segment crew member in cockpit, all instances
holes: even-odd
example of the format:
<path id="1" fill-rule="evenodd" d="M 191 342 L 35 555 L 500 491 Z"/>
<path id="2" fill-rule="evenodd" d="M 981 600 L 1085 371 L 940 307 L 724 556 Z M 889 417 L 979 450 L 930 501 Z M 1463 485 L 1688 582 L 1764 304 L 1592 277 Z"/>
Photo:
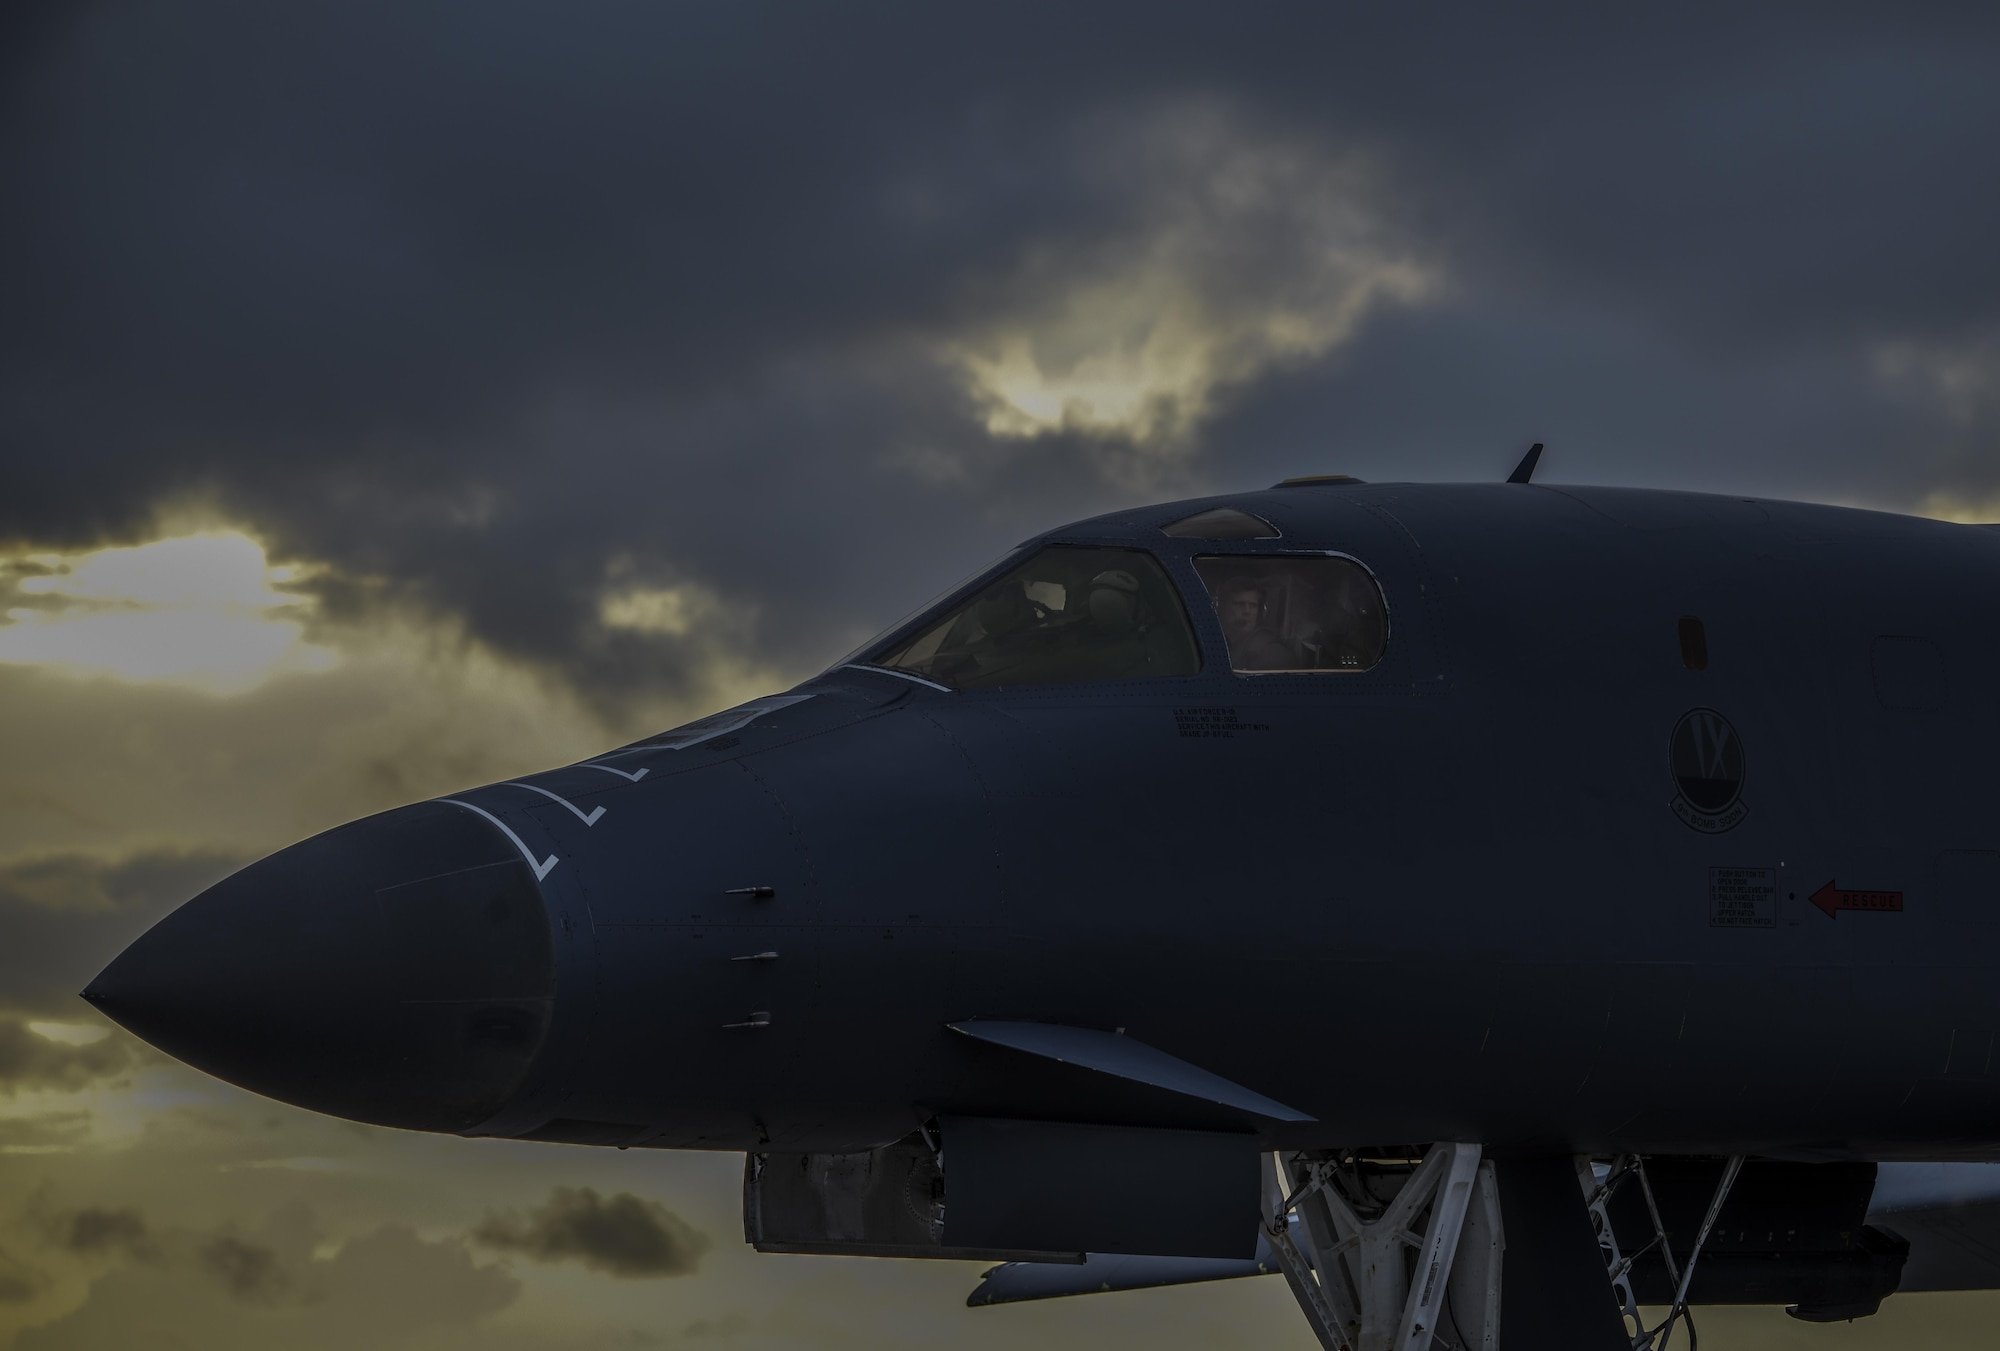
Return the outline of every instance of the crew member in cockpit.
<path id="1" fill-rule="evenodd" d="M 1262 584 L 1247 575 L 1232 579 L 1217 593 L 1216 600 L 1233 668 L 1239 671 L 1263 671 L 1295 669 L 1296 663 L 1292 650 L 1265 624 L 1265 598 Z"/>
<path id="2" fill-rule="evenodd" d="M 1086 604 L 1090 617 L 1105 634 L 1121 636 L 1135 629 L 1139 623 L 1140 596 L 1137 579 L 1128 571 L 1119 569 L 1099 572 L 1090 581 Z"/>

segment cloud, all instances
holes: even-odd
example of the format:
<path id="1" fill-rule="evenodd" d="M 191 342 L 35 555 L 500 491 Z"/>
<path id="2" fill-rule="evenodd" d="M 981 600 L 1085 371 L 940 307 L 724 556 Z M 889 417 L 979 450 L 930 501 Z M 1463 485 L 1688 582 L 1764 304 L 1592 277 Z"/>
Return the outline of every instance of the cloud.
<path id="1" fill-rule="evenodd" d="M 2000 411 L 2000 338 L 1983 336 L 1967 341 L 1939 343 L 1893 341 L 1880 344 L 1873 353 L 1873 367 L 1878 378 L 1898 392 L 1931 403 L 1954 424 L 1961 427 L 1992 423 L 1994 414 Z"/>
<path id="2" fill-rule="evenodd" d="M 718 607 L 715 597 L 703 589 L 689 586 L 627 587 L 604 595 L 599 603 L 600 620 L 606 628 L 684 638 L 713 616 Z"/>
<path id="3" fill-rule="evenodd" d="M 219 878 L 243 861 L 235 856 L 199 848 L 160 847 L 109 857 L 77 853 L 31 855 L 0 863 L 0 901 L 52 911 L 69 911 L 90 914 L 137 911 L 152 913 L 180 902 Z"/>
<path id="4" fill-rule="evenodd" d="M 81 1255 L 120 1251 L 129 1260 L 95 1276 L 82 1303 L 50 1322 L 21 1332 L 13 1345 L 20 1351 L 151 1344 L 161 1333 L 224 1351 L 282 1345 L 317 1351 L 347 1351 L 356 1345 L 399 1348 L 454 1330 L 469 1330 L 515 1301 L 520 1284 L 499 1265 L 477 1263 L 456 1241 L 426 1241 L 405 1226 L 386 1225 L 330 1245 L 307 1211 L 294 1206 L 280 1210 L 256 1230 L 157 1231 L 134 1212 L 102 1211 L 107 1244 Z"/>
<path id="5" fill-rule="evenodd" d="M 203 1243 L 196 1252 L 200 1269 L 234 1297 L 255 1302 L 272 1302 L 288 1292 L 291 1282 L 276 1249 L 226 1234 L 216 1236 Z"/>
<path id="6" fill-rule="evenodd" d="M 1938 490 L 1927 494 L 1914 508 L 1915 513 L 1936 519 L 1965 524 L 1987 524 L 2000 522 L 2000 494 L 1986 492 L 1975 495 L 1953 490 Z"/>
<path id="7" fill-rule="evenodd" d="M 210 531 L 70 555 L 51 553 L 0 558 L 0 578 L 12 578 L 13 603 L 0 616 L 0 661 L 83 675 L 105 675 L 129 681 L 183 684 L 217 693 L 240 693 L 287 671 L 326 669 L 336 654 L 302 639 L 312 599 L 275 591 L 276 585 L 297 580 L 297 570 L 272 567 L 261 543 L 240 531 Z"/>
<path id="8" fill-rule="evenodd" d="M 85 1207 L 60 1218 L 57 1228 L 60 1245 L 69 1252 L 90 1255 L 117 1252 L 142 1260 L 157 1259 L 158 1249 L 152 1244 L 144 1216 L 134 1207 Z"/>
<path id="9" fill-rule="evenodd" d="M 123 892 L 93 899 L 92 888 L 140 888 L 161 899 L 207 870 L 240 862 L 372 811 L 580 758 L 711 706 L 728 693 L 703 687 L 700 704 L 680 705 L 671 693 L 651 696 L 630 723 L 603 718 L 550 672 L 498 653 L 446 620 L 385 616 L 367 625 L 319 625 L 341 662 L 330 670 L 286 675 L 226 697 L 164 685 L 75 680 L 38 666 L 0 666 L 0 741 L 11 747 L 0 777 L 0 903 L 10 893 L 26 905 L 86 907 L 120 900 Z"/>
<path id="10" fill-rule="evenodd" d="M 31 1115 L 0 1118 L 0 1154 L 42 1154 L 69 1151 L 88 1135 L 92 1122 L 91 1113 L 83 1110 L 59 1110 Z"/>
<path id="11" fill-rule="evenodd" d="M 127 1072 L 136 1061 L 129 1039 L 117 1035 L 83 1045 L 65 1044 L 34 1032 L 25 1022 L 0 1018 L 0 1093 L 12 1094 L 23 1089 L 78 1090 L 96 1081 L 114 1078 Z"/>
<path id="12" fill-rule="evenodd" d="M 133 1044 L 120 1035 L 90 1044 L 82 1038 L 106 1028 L 76 995 L 119 951 L 154 921 L 246 860 L 243 856 L 205 848 L 154 847 L 106 856 L 69 851 L 0 860 L 0 1007 L 91 1022 L 46 1024 L 39 1033 L 25 1023 L 0 1018 L 0 1076 L 9 1061 L 49 1072 L 57 1065 L 123 1067 Z M 0 794 L 7 786 L 6 770 L 0 766 Z"/>
<path id="13" fill-rule="evenodd" d="M 1261 127 L 1212 100 L 1115 117 L 1085 136 L 1076 171 L 1140 202 L 1130 223 L 1094 238 L 1031 245 L 1024 262 L 995 287 L 980 328 L 947 348 L 970 380 L 987 432 L 1007 439 L 1067 431 L 1113 435 L 1187 455 L 1196 448 L 1192 439 L 1226 388 L 1247 386 L 1268 372 L 1310 363 L 1351 338 L 1369 311 L 1380 304 L 1416 304 L 1440 289 L 1440 268 L 1391 226 L 1391 190 L 1364 155 L 1331 150 L 1309 138 Z"/>
<path id="14" fill-rule="evenodd" d="M 19 1349 L 189 1344 L 216 1350 L 584 1346 L 588 1317 L 721 1339 L 750 1298 L 756 1339 L 863 1346 L 1018 1341 L 1024 1317 L 1053 1345 L 1131 1339 L 1221 1346 L 1297 1333 L 1282 1287 L 1256 1283 L 1054 1311 L 973 1327 L 909 1312 L 957 1306 L 962 1276 L 913 1264 L 760 1264 L 714 1252 L 663 1316 L 652 1285 L 596 1282 L 613 1315 L 575 1307 L 576 1269 L 491 1259 L 646 1264 L 659 1239 L 591 1239 L 536 1210 L 489 1220 L 514 1248 L 440 1240 L 506 1186 L 539 1197 L 504 1146 L 376 1136 L 263 1105 L 167 1065 L 115 1092 L 118 1038 L 63 1043 L 51 1025 L 92 1018 L 74 992 L 149 922 L 243 861 L 365 812 L 562 762 L 793 681 L 1034 530 L 1155 495 L 1264 484 L 1294 472 L 1498 479 L 1530 439 L 1550 442 L 1543 476 L 1869 501 L 2000 520 L 1993 343 L 2000 180 L 1977 172 L 2000 125 L 1993 14 L 1919 7 L 1889 16 L 1625 9 L 1590 16 L 1345 7 L 1014 6 L 1000 22 L 954 6 L 478 6 L 455 0 L 186 4 L 8 7 L 0 47 L 0 446 L 0 1053 L 25 1075 L 0 1130 L 0 1191 L 64 1177 L 101 1210 L 101 1249 L 48 1244 L 0 1265 L 0 1343 L 30 1320 Z M 332 1232 L 230 1223 L 279 1195 L 317 1197 Z M 621 1155 L 585 1175 L 614 1230 Z M 659 1196 L 717 1233 L 728 1183 L 705 1200 Z"/>
<path id="15" fill-rule="evenodd" d="M 0 1248 L 0 1303 L 24 1303 L 37 1297 L 46 1287 L 46 1278 L 32 1267 Z"/>
<path id="16" fill-rule="evenodd" d="M 469 1236 L 477 1244 L 544 1262 L 574 1261 L 619 1277 L 659 1277 L 692 1274 L 709 1246 L 709 1239 L 661 1204 L 623 1192 L 605 1198 L 592 1188 L 557 1187 L 546 1202 L 523 1217 L 517 1214 L 490 1215 Z"/>
<path id="17" fill-rule="evenodd" d="M 259 13 L 196 2 L 165 16 L 115 6 L 39 25 L 17 62 L 15 148 L 0 157 L 0 250 L 0 435 L 13 451 L 0 525 L 20 556 L 146 545 L 164 503 L 196 499 L 275 557 L 324 568 L 284 589 L 341 623 L 412 614 L 574 693 L 615 722 L 654 704 L 714 705 L 806 676 L 866 632 L 1029 531 L 1155 493 L 1268 481 L 1330 455 L 1366 476 L 1444 477 L 1488 445 L 1564 432 L 1576 476 L 1705 486 L 1764 474 L 1758 491 L 1915 501 L 1956 448 L 1881 465 L 1881 449 L 1926 436 L 1935 412 L 1854 377 L 1884 341 L 1950 345 L 1989 320 L 2000 187 L 1965 171 L 2000 123 L 1989 20 L 1926 11 L 1875 21 L 1621 12 L 1583 25 L 1497 13 L 1455 14 L 1447 44 L 1419 12 L 1025 7 L 1000 26 L 897 3 L 860 14 L 704 12 L 600 4 L 491 11 L 448 0 L 410 10 L 370 2 Z M 47 635 L 139 616 L 71 610 Z M 308 625 L 304 647 L 350 655 Z"/>
<path id="18" fill-rule="evenodd" d="M 713 1318 L 694 1319 L 682 1329 L 682 1336 L 691 1339 L 709 1338 L 732 1339 L 751 1331 L 755 1326 L 755 1320 L 742 1310 L 734 1310 Z"/>

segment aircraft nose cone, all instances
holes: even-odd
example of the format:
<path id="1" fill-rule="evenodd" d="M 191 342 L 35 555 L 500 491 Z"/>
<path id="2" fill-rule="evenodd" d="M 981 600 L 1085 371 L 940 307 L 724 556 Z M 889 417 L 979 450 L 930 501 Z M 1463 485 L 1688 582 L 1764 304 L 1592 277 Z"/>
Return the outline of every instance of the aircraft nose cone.
<path id="1" fill-rule="evenodd" d="M 83 995 L 114 1020 L 171 1056 L 252 1091 L 317 1111 L 383 1125 L 438 1131 L 464 1130 L 493 1113 L 518 1088 L 546 1034 L 555 995 L 554 953 L 547 914 L 533 873 L 507 838 L 488 821 L 455 805 L 426 802 L 350 823 L 274 854 L 215 885 L 159 922 L 100 973 Z"/>

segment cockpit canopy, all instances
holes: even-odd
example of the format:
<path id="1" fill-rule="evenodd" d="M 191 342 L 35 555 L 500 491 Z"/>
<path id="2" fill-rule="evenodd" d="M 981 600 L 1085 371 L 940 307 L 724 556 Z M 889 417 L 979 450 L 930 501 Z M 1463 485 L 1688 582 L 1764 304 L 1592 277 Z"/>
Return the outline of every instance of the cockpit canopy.
<path id="1" fill-rule="evenodd" d="M 1387 642 L 1387 618 L 1380 589 L 1368 571 L 1355 560 L 1337 555 L 1207 555 L 1193 559 L 1222 627 L 1234 671 L 1244 673 L 1367 671 L 1381 659 Z"/>
<path id="2" fill-rule="evenodd" d="M 1200 652 L 1180 597 L 1156 559 L 1141 550 L 1057 545 L 1047 548 L 907 637 L 863 659 L 868 664 L 904 672 L 959 689 L 1191 675 L 1201 668 Z"/>
<path id="3" fill-rule="evenodd" d="M 1180 593 L 1159 561 L 1142 549 L 1051 544 L 969 596 L 961 596 L 858 658 L 862 664 L 903 672 L 954 689 L 973 689 L 1194 675 L 1202 666 L 1201 651 Z M 1388 619 L 1380 588 L 1366 567 L 1343 554 L 1198 554 L 1191 561 L 1222 632 L 1232 671 L 1245 675 L 1366 671 L 1379 663 L 1388 642 Z"/>

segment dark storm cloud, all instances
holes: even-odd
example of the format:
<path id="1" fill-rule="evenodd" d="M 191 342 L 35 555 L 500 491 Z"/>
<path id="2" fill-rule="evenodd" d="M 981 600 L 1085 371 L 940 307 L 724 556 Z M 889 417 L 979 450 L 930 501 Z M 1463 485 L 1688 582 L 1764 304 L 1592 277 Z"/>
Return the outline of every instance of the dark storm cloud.
<path id="1" fill-rule="evenodd" d="M 472 1327 L 516 1300 L 520 1283 L 498 1264 L 479 1265 L 457 1241 L 428 1242 L 404 1225 L 387 1225 L 340 1242 L 329 1254 L 320 1250 L 327 1238 L 304 1209 L 294 1206 L 276 1211 L 262 1227 L 201 1232 L 164 1226 L 154 1238 L 162 1249 L 95 1274 L 82 1301 L 52 1320 L 20 1332 L 13 1343 L 24 1351 L 63 1351 L 158 1344 L 164 1334 L 189 1345 L 248 1350 L 279 1346 L 317 1351 L 348 1351 L 355 1347 L 494 1345 L 496 1339 Z M 0 1298 L 4 1298 L 5 1262 L 0 1260 Z"/>
<path id="2" fill-rule="evenodd" d="M 151 1261 L 159 1259 L 160 1251 L 150 1236 L 148 1225 L 142 1213 L 132 1207 L 86 1207 L 56 1218 L 53 1226 L 58 1245 L 67 1251 L 81 1255 L 121 1254 L 136 1260 Z"/>
<path id="3" fill-rule="evenodd" d="M 268 1302 L 281 1297 L 290 1289 L 291 1281 L 277 1251 L 269 1246 L 228 1235 L 218 1235 L 204 1242 L 198 1249 L 196 1255 L 199 1268 L 233 1297 L 255 1302 Z"/>
<path id="4" fill-rule="evenodd" d="M 572 1261 L 620 1277 L 659 1277 L 692 1274 L 709 1245 L 709 1239 L 662 1205 L 624 1192 L 605 1197 L 591 1188 L 556 1188 L 547 1201 L 524 1216 L 511 1214 L 489 1216 L 469 1236 L 479 1245 L 545 1262 Z"/>
<path id="5" fill-rule="evenodd" d="M 1374 476 L 1496 474 L 1519 440 L 1568 437 L 1575 476 L 1723 486 L 1757 473 L 1790 490 L 1916 498 L 1927 485 L 1988 482 L 1993 408 L 1956 423 L 1931 374 L 2000 331 L 1999 83 L 1990 10 L 1909 7 L 1867 18 L 1823 7 L 1648 11 L 1232 6 L 527 6 L 210 4 L 100 7 L 29 27 L 0 130 L 1 535 L 62 542 L 137 530 L 162 494 L 205 492 L 274 533 L 281 547 L 379 581 L 337 593 L 350 607 L 408 598 L 466 615 L 478 633 L 603 691 L 676 688 L 716 652 L 686 637 L 606 630 L 596 604 L 608 585 L 697 586 L 742 622 L 727 644 L 797 670 L 1027 531 L 1147 491 L 1119 473 L 1118 437 L 1073 432 L 1025 446 L 993 437 L 944 352 L 997 317 L 1038 315 L 1203 215 L 1192 179 L 1274 145 L 1307 167 L 1364 162 L 1369 228 L 1438 270 L 1437 290 L 1303 364 L 1244 372 L 1164 482 L 1256 483 L 1325 461 Z M 1322 219 L 1279 212 L 1224 220 L 1235 247 L 1203 252 L 1204 295 L 1278 299 L 1321 240 Z M 1210 158 L 1157 153 L 1196 108 L 1212 110 L 1220 147 Z M 1921 357 L 1882 387 L 1882 348 Z"/>
<path id="6" fill-rule="evenodd" d="M 46 1196 L 39 1194 L 30 1201 L 29 1214 L 48 1251 L 89 1259 L 121 1258 L 128 1262 L 196 1270 L 230 1293 L 244 1298 L 266 1298 L 281 1291 L 289 1282 L 282 1255 L 267 1243 L 248 1240 L 233 1232 L 196 1234 L 170 1228 L 166 1233 L 157 1232 L 145 1213 L 136 1206 L 88 1205 L 73 1209 L 45 1209 Z"/>

